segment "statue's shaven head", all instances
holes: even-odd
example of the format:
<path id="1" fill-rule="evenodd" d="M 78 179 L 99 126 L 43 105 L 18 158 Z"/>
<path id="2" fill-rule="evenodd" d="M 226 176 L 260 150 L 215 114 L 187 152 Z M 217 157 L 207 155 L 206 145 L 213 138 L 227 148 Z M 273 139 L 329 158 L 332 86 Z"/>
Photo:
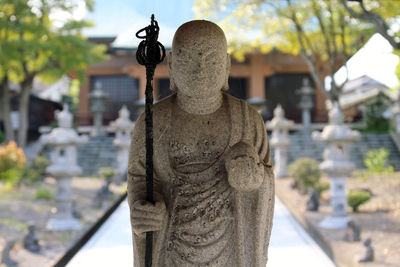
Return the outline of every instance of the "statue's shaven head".
<path id="1" fill-rule="evenodd" d="M 201 20 L 195 20 L 186 23 L 180 26 L 176 32 L 174 36 L 172 47 L 173 53 L 177 51 L 178 49 L 183 47 L 190 48 L 194 46 L 200 46 L 205 47 L 209 49 L 217 49 L 222 51 L 220 52 L 226 53 L 227 49 L 227 43 L 224 32 L 222 30 L 218 25 L 209 21 Z"/>
<path id="2" fill-rule="evenodd" d="M 227 43 L 224 33 L 220 27 L 214 23 L 203 20 L 194 20 L 186 23 L 179 27 L 175 34 L 169 59 L 169 68 L 171 83 L 179 92 L 188 96 L 202 98 L 211 96 L 217 93 L 222 89 L 227 89 L 227 83 L 229 74 L 230 62 L 227 52 Z"/>

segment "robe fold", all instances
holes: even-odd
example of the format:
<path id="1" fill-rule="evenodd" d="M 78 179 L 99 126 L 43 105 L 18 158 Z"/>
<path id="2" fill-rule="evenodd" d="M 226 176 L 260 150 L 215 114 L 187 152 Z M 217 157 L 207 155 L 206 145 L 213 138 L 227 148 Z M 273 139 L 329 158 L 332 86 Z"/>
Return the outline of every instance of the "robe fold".
<path id="1" fill-rule="evenodd" d="M 263 120 L 259 114 L 245 102 L 224 93 L 223 101 L 227 102 L 230 121 L 230 131 L 229 142 L 226 151 L 238 142 L 244 141 L 253 146 L 258 154 L 261 163 L 264 167 L 264 179 L 259 189 L 249 192 L 238 192 L 228 185 L 226 173 L 221 170 L 223 156 L 208 169 L 200 172 L 183 175 L 172 167 L 168 158 L 169 152 L 169 143 L 172 107 L 177 102 L 175 94 L 159 102 L 153 106 L 154 162 L 154 197 L 156 201 L 164 201 L 169 212 L 165 217 L 161 231 L 153 232 L 153 266 L 216 266 L 265 267 L 267 260 L 268 248 L 272 225 L 274 201 L 274 177 L 272 169 L 269 144 Z M 132 137 L 128 170 L 128 201 L 131 208 L 134 201 L 146 199 L 145 173 L 145 123 L 143 113 L 136 122 Z M 138 236 L 132 232 L 133 236 L 134 258 L 134 267 L 144 266 L 145 244 L 145 235 Z M 193 195 L 194 207 L 188 206 L 186 210 L 194 214 L 192 220 L 189 214 L 187 219 L 176 222 L 182 212 L 182 203 L 190 202 L 190 198 L 184 198 L 184 188 L 191 188 L 188 192 Z M 212 219 L 208 218 L 209 224 L 195 231 L 191 225 L 199 221 L 204 221 L 204 216 L 209 216 L 212 212 Z M 209 196 L 209 207 L 203 212 L 193 208 L 207 206 L 201 202 L 206 200 L 201 196 Z M 178 227 L 183 228 L 188 225 L 188 231 L 172 231 Z M 193 251 L 186 255 L 181 255 L 183 251 Z"/>

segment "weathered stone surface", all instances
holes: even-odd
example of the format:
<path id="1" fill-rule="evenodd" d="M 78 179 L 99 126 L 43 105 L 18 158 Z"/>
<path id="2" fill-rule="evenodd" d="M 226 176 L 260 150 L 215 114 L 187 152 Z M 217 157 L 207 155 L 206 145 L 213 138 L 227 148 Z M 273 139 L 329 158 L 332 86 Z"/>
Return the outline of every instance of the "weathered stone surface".
<path id="1" fill-rule="evenodd" d="M 10 251 L 12 250 L 16 243 L 16 240 L 8 240 L 6 243 L 5 247 L 3 248 L 1 260 L 1 265 L 3 265 L 3 264 L 7 267 L 11 267 L 18 266 L 18 262 L 10 258 Z"/>
<path id="2" fill-rule="evenodd" d="M 306 211 L 318 211 L 319 205 L 319 195 L 315 187 L 313 187 L 309 198 L 307 201 Z"/>
<path id="3" fill-rule="evenodd" d="M 154 105 L 154 153 L 155 205 L 146 202 L 145 179 L 145 128 L 143 113 L 136 123 L 132 139 L 128 171 L 128 199 L 131 211 L 135 266 L 144 266 L 145 240 L 145 232 L 154 230 L 153 266 L 266 266 L 268 247 L 272 224 L 274 197 L 274 179 L 272 170 L 269 145 L 263 121 L 259 114 L 244 102 L 221 92 L 221 89 L 227 89 L 229 70 L 229 58 L 226 52 L 227 46 L 223 31 L 216 25 L 207 21 L 192 21 L 181 26 L 175 35 L 169 60 L 169 68 L 172 88 L 177 93 Z"/>
<path id="4" fill-rule="evenodd" d="M 363 244 L 365 248 L 365 250 L 362 255 L 359 256 L 357 260 L 359 262 L 370 262 L 374 261 L 374 250 L 371 244 L 371 238 L 366 238 L 363 242 Z"/>
<path id="5" fill-rule="evenodd" d="M 347 222 L 347 230 L 344 239 L 345 241 L 356 242 L 357 242 L 361 240 L 361 226 L 352 218 L 350 218 Z"/>
<path id="6" fill-rule="evenodd" d="M 52 150 L 50 154 L 50 158 L 51 164 L 46 168 L 46 172 L 50 175 L 54 176 L 57 180 L 56 207 L 56 213 L 52 215 L 47 224 L 47 229 L 52 230 L 79 230 L 81 227 L 76 219 L 72 216 L 72 202 L 73 200 L 71 182 L 71 178 L 81 174 L 81 168 L 77 165 L 76 146 L 87 143 L 88 140 L 87 136 L 79 136 L 73 128 L 72 130 L 72 115 L 69 111 L 67 105 L 64 105 L 63 111 L 56 114 L 60 127 L 53 129 L 49 134 L 42 136 L 43 144 L 51 146 Z"/>
<path id="7" fill-rule="evenodd" d="M 115 121 L 110 124 L 111 128 L 115 131 L 115 138 L 113 142 L 114 146 L 118 147 L 118 154 L 117 158 L 118 166 L 116 178 L 114 182 L 118 183 L 122 182 L 125 177 L 126 179 L 127 166 L 128 168 L 129 149 L 131 136 L 134 124 L 129 118 L 130 117 L 130 113 L 126 106 L 124 105 L 119 112 L 119 118 Z"/>
<path id="8" fill-rule="evenodd" d="M 371 133 L 367 134 L 361 134 L 361 138 L 359 142 L 351 144 L 349 144 L 350 155 L 351 161 L 355 164 L 357 169 L 364 169 L 366 168 L 363 161 L 365 153 L 372 149 L 378 149 L 382 147 L 388 150 L 390 153 L 388 160 L 388 164 L 393 166 L 396 171 L 400 170 L 400 152 L 391 138 L 389 134 L 374 134 Z M 306 134 L 302 131 L 298 131 L 289 134 L 291 144 L 287 151 L 288 157 L 288 164 L 301 157 L 309 157 L 319 161 L 323 160 L 322 156 L 324 147 L 322 143 L 318 143 L 312 139 L 310 134 Z M 274 148 L 270 151 L 273 158 L 274 156 Z"/>
<path id="9" fill-rule="evenodd" d="M 339 107 L 338 103 L 335 103 L 329 113 L 329 124 L 325 126 L 322 132 L 313 132 L 312 136 L 314 140 L 325 144 L 326 146 L 323 154 L 324 160 L 319 166 L 320 170 L 326 173 L 331 180 L 331 201 L 332 211 L 331 215 L 323 220 L 320 224 L 322 227 L 335 229 L 346 228 L 347 226 L 347 210 L 346 179 L 356 166 L 350 161 L 349 154 L 349 143 L 355 142 L 360 139 L 360 133 L 352 130 L 344 124 L 343 114 Z"/>
<path id="10" fill-rule="evenodd" d="M 29 225 L 27 234 L 24 237 L 23 244 L 25 249 L 26 249 L 34 253 L 38 253 L 41 249 L 38 238 L 36 236 L 35 232 L 36 228 L 34 224 L 30 224 L 32 225 Z"/>
<path id="11" fill-rule="evenodd" d="M 94 127 L 91 133 L 92 136 L 102 136 L 106 133 L 105 132 L 103 128 L 103 113 L 105 110 L 105 102 L 108 97 L 109 96 L 102 91 L 102 86 L 101 82 L 97 81 L 95 85 L 95 90 L 89 94 L 89 96 L 91 104 L 91 112 L 93 113 Z"/>
<path id="12" fill-rule="evenodd" d="M 272 132 L 271 145 L 274 149 L 274 163 L 275 167 L 274 169 L 275 177 L 280 178 L 288 176 L 287 163 L 287 150 L 290 144 L 290 140 L 288 137 L 288 131 L 294 126 L 294 122 L 287 120 L 284 116 L 284 111 L 280 104 L 274 109 L 274 116 L 271 121 L 266 123 L 267 127 L 271 127 L 273 130 Z"/>
<path id="13" fill-rule="evenodd" d="M 114 136 L 97 136 L 95 137 L 91 136 L 88 143 L 77 148 L 77 161 L 82 170 L 82 176 L 96 176 L 100 168 L 105 167 L 110 167 L 116 169 L 118 168 L 118 163 L 117 159 L 118 155 L 117 147 L 113 145 Z"/>
<path id="14" fill-rule="evenodd" d="M 309 133 L 311 129 L 311 112 L 310 112 L 314 105 L 312 97 L 313 94 L 315 94 L 315 90 L 310 86 L 308 78 L 304 78 L 303 81 L 302 87 L 298 90 L 295 93 L 300 94 L 300 100 L 299 107 L 302 111 L 302 117 L 303 131 Z"/>

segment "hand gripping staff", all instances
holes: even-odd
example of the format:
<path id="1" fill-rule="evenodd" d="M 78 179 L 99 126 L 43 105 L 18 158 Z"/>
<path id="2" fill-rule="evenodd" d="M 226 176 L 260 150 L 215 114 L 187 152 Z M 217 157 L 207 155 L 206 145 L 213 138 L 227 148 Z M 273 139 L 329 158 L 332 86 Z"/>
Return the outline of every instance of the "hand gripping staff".
<path id="1" fill-rule="evenodd" d="M 157 22 L 154 18 L 154 14 L 151 15 L 151 24 L 148 26 L 140 30 L 136 33 L 136 37 L 144 40 L 140 42 L 136 53 L 136 57 L 139 64 L 144 65 L 146 69 L 146 79 L 145 102 L 145 114 L 146 136 L 146 183 L 147 201 L 153 203 L 154 203 L 153 194 L 153 105 L 153 93 L 152 82 L 156 65 L 163 61 L 165 57 L 165 48 L 161 43 L 157 41 L 159 32 L 159 27 Z M 146 232 L 146 242 L 145 263 L 145 267 L 152 267 L 152 248 L 153 244 L 152 236 L 152 232 Z M 144 31 L 146 35 L 139 35 Z"/>

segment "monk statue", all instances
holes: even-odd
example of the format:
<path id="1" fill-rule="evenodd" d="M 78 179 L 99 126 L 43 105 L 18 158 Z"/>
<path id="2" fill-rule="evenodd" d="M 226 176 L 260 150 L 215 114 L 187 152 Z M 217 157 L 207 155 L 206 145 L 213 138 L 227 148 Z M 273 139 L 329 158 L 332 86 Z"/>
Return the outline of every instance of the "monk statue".
<path id="1" fill-rule="evenodd" d="M 128 199 L 130 207 L 134 249 L 134 266 L 144 266 L 145 246 L 145 232 L 153 231 L 153 245 L 152 258 L 153 266 L 224 266 L 257 267 L 266 266 L 269 242 L 272 224 L 274 201 L 274 178 L 271 165 L 270 148 L 263 120 L 256 110 L 249 106 L 246 102 L 221 92 L 228 89 L 228 79 L 230 67 L 230 58 L 227 52 L 227 41 L 221 28 L 209 21 L 200 20 L 184 23 L 176 32 L 168 59 L 171 89 L 176 92 L 153 106 L 154 158 L 154 194 L 155 204 L 146 202 L 145 151 L 145 126 L 144 113 L 140 116 L 135 125 L 131 145 L 128 172 Z"/>

